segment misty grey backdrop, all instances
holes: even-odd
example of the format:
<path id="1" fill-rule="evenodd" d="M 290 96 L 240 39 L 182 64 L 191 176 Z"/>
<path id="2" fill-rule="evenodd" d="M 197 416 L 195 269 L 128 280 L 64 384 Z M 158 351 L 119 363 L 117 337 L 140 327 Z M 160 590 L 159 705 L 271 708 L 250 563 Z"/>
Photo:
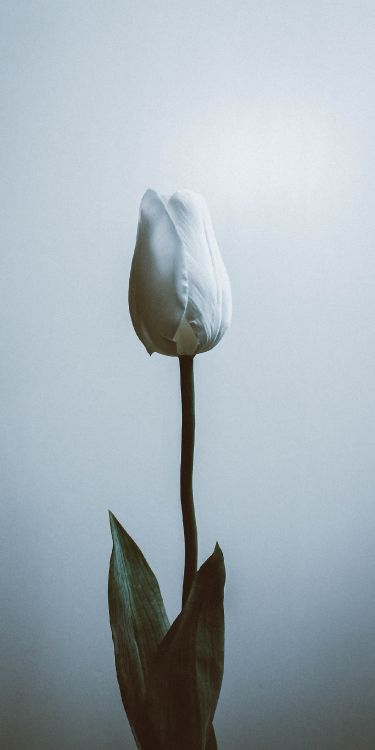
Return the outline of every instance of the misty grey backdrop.
<path id="1" fill-rule="evenodd" d="M 195 483 L 201 562 L 219 540 L 226 557 L 226 669 L 216 722 L 220 750 L 370 750 L 375 747 L 374 446 L 374 256 L 375 6 L 372 1 L 268 0 L 132 2 L 128 0 L 2 0 L 2 172 L 1 323 L 2 355 L 1 417 L 2 746 L 3 750 L 128 750 L 134 748 L 117 687 L 106 600 L 107 572 L 111 545 L 107 511 L 110 507 L 139 543 L 158 576 L 170 618 L 178 613 L 182 571 L 182 536 L 178 496 L 179 444 L 179 389 L 177 360 L 154 355 L 150 359 L 132 330 L 127 305 L 127 285 L 141 195 L 149 186 L 167 193 L 186 186 L 205 195 L 232 284 L 234 307 L 233 325 L 216 350 L 196 358 L 197 436 Z"/>

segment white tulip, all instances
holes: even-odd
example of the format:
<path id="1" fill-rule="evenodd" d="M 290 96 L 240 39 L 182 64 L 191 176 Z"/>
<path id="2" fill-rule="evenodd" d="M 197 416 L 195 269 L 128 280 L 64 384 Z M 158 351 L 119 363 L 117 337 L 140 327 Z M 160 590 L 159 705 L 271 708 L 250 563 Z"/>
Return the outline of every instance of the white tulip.
<path id="1" fill-rule="evenodd" d="M 137 236 L 129 283 L 129 305 L 131 317 L 136 333 L 145 346 L 149 354 L 156 352 L 171 356 L 192 355 L 212 349 L 220 340 L 230 324 L 232 307 L 230 284 L 215 237 L 209 212 L 203 196 L 187 190 L 178 191 L 169 198 L 147 189 L 141 203 Z"/>

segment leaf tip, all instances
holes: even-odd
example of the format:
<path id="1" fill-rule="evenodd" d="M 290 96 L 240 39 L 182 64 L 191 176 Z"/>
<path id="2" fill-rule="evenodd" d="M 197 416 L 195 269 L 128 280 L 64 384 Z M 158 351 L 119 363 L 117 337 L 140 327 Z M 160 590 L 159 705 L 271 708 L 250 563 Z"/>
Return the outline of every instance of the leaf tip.
<path id="1" fill-rule="evenodd" d="M 109 515 L 109 519 L 112 536 L 113 540 L 115 536 L 118 536 L 119 532 L 119 530 L 121 527 L 117 519 L 114 515 L 109 509 L 108 511 Z"/>
<path id="2" fill-rule="evenodd" d="M 217 557 L 223 558 L 223 553 L 221 548 L 218 542 L 216 542 L 214 550 L 214 555 L 219 556 Z"/>

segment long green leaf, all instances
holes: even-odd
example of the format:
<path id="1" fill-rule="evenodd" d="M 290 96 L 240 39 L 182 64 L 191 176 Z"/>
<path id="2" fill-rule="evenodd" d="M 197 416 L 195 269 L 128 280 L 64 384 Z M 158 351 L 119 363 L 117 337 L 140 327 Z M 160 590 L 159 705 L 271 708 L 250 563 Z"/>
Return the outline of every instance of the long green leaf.
<path id="1" fill-rule="evenodd" d="M 150 671 L 158 647 L 168 630 L 169 624 L 157 580 L 139 548 L 110 511 L 110 520 L 113 543 L 113 547 L 110 564 L 108 590 L 110 621 L 114 646 L 117 675 L 123 703 L 138 747 L 144 749 L 143 734 L 148 732 L 146 718 L 142 710 Z"/>
<path id="2" fill-rule="evenodd" d="M 224 623 L 223 594 L 225 578 L 224 560 L 220 547 L 216 545 L 215 551 L 197 572 L 187 603 L 159 646 L 156 661 L 149 675 L 144 712 L 151 724 L 151 740 L 142 745 L 142 750 L 153 750 L 157 747 L 163 750 L 215 750 L 216 740 L 211 726 L 221 688 L 224 660 Z"/>

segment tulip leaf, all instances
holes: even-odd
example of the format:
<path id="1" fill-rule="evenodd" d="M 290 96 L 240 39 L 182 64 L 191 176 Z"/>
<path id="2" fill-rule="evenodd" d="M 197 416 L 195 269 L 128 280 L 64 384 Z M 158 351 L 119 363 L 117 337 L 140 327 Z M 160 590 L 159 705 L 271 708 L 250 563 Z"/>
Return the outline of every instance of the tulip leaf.
<path id="1" fill-rule="evenodd" d="M 217 747 L 212 724 L 222 682 L 224 659 L 224 623 L 223 594 L 225 578 L 224 560 L 220 548 L 217 544 L 214 552 L 202 566 L 196 575 L 188 598 L 181 613 L 174 622 L 158 649 L 156 659 L 149 676 L 144 711 L 152 728 L 153 744 L 142 745 L 142 750 L 152 750 L 157 747 L 167 750 L 213 750 Z"/>
<path id="2" fill-rule="evenodd" d="M 168 630 L 169 624 L 157 580 L 139 548 L 111 512 L 110 519 L 113 547 L 110 564 L 108 588 L 109 608 L 117 675 L 124 707 L 138 747 L 143 749 L 143 741 L 141 737 L 146 730 L 145 718 L 142 709 L 146 693 L 146 684 L 149 678 L 150 669 L 158 647 Z"/>
<path id="3" fill-rule="evenodd" d="M 214 730 L 213 726 L 211 726 L 211 730 L 209 734 L 207 743 L 206 748 L 206 750 L 218 750 L 215 733 Z"/>

